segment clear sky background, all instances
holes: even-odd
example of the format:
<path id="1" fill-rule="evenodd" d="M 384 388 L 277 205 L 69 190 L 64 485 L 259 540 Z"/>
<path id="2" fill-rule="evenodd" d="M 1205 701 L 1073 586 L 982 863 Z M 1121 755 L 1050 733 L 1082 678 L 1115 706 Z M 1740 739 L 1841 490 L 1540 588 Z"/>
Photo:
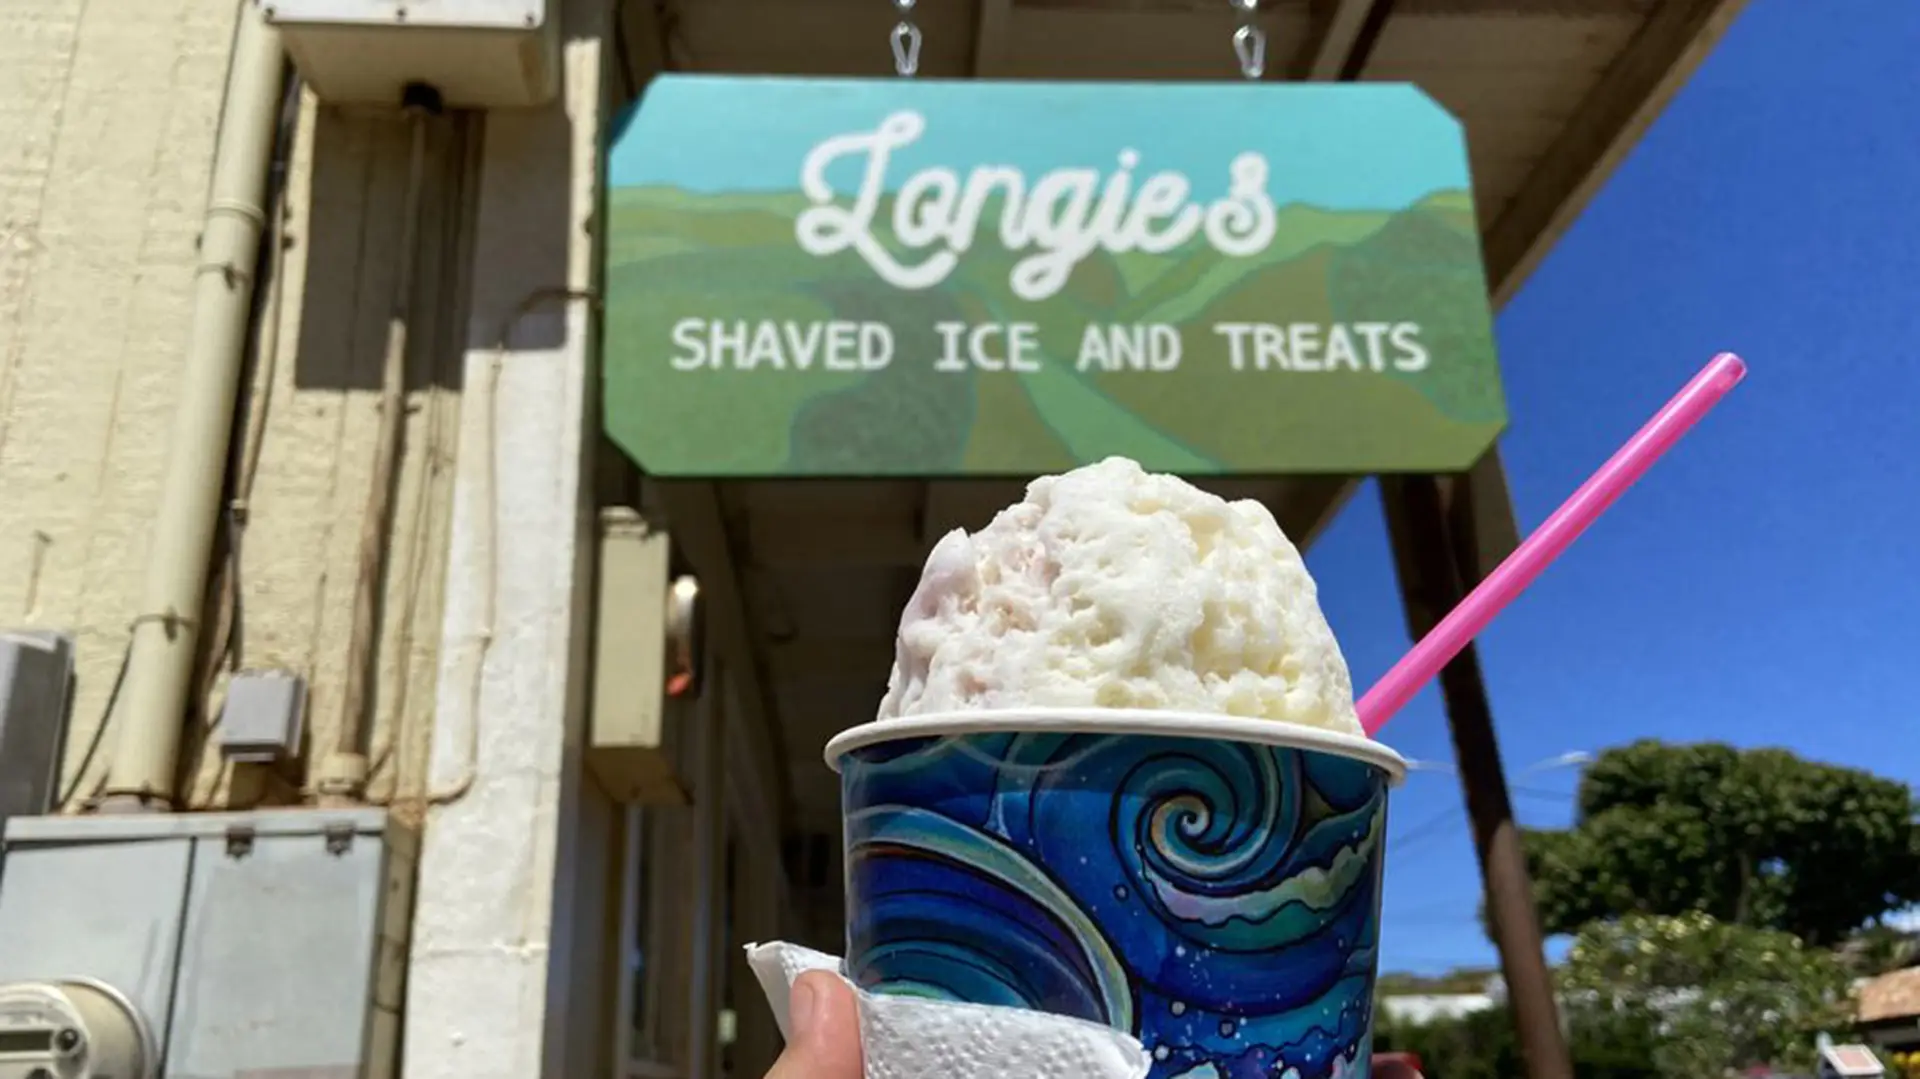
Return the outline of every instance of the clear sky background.
<path id="1" fill-rule="evenodd" d="M 1498 321 L 1513 424 L 1501 443 L 1522 530 L 1536 525 L 1716 351 L 1735 350 L 1750 362 L 1750 378 L 1483 635 L 1481 653 L 1517 810 L 1526 824 L 1567 822 L 1578 768 L 1525 769 L 1570 751 L 1593 751 L 1643 737 L 1772 745 L 1920 785 L 1920 244 L 1919 2 L 1824 4 L 1807 0 L 1756 0 Z M 1478 875 L 1456 778 L 1416 772 L 1393 803 L 1382 969 L 1434 972 L 1495 957 L 1476 921 Z M 1362 690 L 1407 647 L 1377 493 L 1369 485 L 1318 542 L 1309 560 Z M 1430 689 L 1382 733 L 1408 757 L 1445 762 L 1452 756 L 1437 692 Z"/>

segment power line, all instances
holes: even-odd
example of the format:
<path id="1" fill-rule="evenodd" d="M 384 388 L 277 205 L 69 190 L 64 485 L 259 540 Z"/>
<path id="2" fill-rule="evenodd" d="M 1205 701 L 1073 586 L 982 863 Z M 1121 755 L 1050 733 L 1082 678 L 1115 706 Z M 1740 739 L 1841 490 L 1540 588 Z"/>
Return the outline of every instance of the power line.
<path id="1" fill-rule="evenodd" d="M 1388 847 L 1402 852 L 1414 841 L 1442 832 L 1447 825 L 1454 823 L 1462 817 L 1464 812 L 1462 808 L 1457 806 L 1427 818 L 1395 836 L 1389 836 Z"/>
<path id="2" fill-rule="evenodd" d="M 1437 929 L 1450 929 L 1477 926 L 1481 923 L 1477 908 L 1475 912 L 1467 914 L 1457 914 L 1450 916 L 1424 916 L 1394 915 L 1389 919 L 1393 925 L 1416 928 Z"/>
<path id="3" fill-rule="evenodd" d="M 1545 799 L 1563 802 L 1574 802 L 1578 795 L 1574 792 L 1522 786 L 1508 786 L 1510 794 L 1541 799 Z"/>
<path id="4" fill-rule="evenodd" d="M 1427 915 L 1456 908 L 1460 901 L 1457 897 L 1453 899 L 1435 900 L 1405 908 L 1400 908 L 1396 913 L 1396 917 L 1409 916 Z M 1479 896 L 1476 890 L 1474 897 Z"/>

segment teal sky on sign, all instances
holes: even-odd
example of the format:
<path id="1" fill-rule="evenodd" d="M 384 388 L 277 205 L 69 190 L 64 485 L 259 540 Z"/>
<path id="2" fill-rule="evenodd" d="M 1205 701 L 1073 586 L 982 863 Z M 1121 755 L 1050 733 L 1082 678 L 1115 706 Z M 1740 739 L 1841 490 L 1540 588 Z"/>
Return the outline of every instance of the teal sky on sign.
<path id="1" fill-rule="evenodd" d="M 1336 210 L 1402 209 L 1435 192 L 1469 188 L 1468 162 L 1460 127 L 1417 88 L 1395 84 L 1289 85 L 1280 93 L 1274 84 L 993 84 L 913 80 L 782 81 L 780 94 L 791 105 L 780 124 L 765 124 L 766 79 L 705 76 L 664 76 L 624 118 L 608 158 L 612 187 L 669 186 L 700 193 L 797 191 L 800 163 L 820 140 L 835 135 L 872 129 L 896 109 L 918 110 L 929 123 L 924 137 L 896 155 L 888 190 L 918 169 L 941 164 L 963 170 L 984 164 L 1013 165 L 1030 174 L 1075 165 L 1111 172 L 1122 149 L 1140 153 L 1139 175 L 1175 168 L 1187 174 L 1197 198 L 1212 199 L 1225 192 L 1228 161 L 1246 149 L 1266 153 L 1273 169 L 1268 191 L 1278 205 L 1299 202 Z M 1031 109 L 1042 96 L 1055 113 L 1084 114 L 1087 121 L 1044 125 L 1006 123 L 1008 115 Z M 837 191 L 857 187 L 859 164 L 845 159 L 827 173 Z M 729 130 L 752 134 L 728 140 Z"/>

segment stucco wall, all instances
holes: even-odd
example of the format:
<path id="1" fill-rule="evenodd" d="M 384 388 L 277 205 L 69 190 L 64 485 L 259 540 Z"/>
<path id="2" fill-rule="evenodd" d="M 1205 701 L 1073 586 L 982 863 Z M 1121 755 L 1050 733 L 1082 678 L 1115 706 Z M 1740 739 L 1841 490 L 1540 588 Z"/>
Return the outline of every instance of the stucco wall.
<path id="1" fill-rule="evenodd" d="M 592 402 L 589 305 L 568 300 L 519 311 L 544 291 L 592 286 L 606 0 L 575 0 L 567 11 L 567 92 L 549 107 L 490 118 L 453 115 L 434 122 L 411 327 L 410 384 L 379 640 L 371 795 L 425 820 L 405 1023 L 408 1075 L 518 1078 L 604 1069 L 611 1009 L 599 1006 L 612 954 L 599 935 L 618 842 L 614 806 L 579 782 L 585 660 L 585 537 Z M 0 596 L 0 628 L 45 627 L 76 633 L 80 663 L 67 762 L 83 802 L 110 757 L 114 725 L 84 771 L 138 607 L 188 331 L 189 298 L 237 0 L 0 0 Z M 308 678 L 310 760 L 333 742 L 347 661 L 359 534 L 375 448 L 383 341 L 393 300 L 409 134 L 399 114 L 343 113 L 302 100 L 281 226 L 286 242 L 265 297 L 244 409 L 266 411 L 239 562 L 241 666 L 295 670 Z M 196 806 L 228 802 L 228 774 L 205 753 L 188 793 Z M 222 687 L 214 677 L 196 729 L 217 713 Z M 466 473 L 455 535 L 455 473 Z M 462 417 L 468 373 L 480 380 Z"/>
<path id="2" fill-rule="evenodd" d="M 99 724 L 138 604 L 187 335 L 189 293 L 235 15 L 236 0 L 8 0 L 0 6 L 0 628 L 47 627 L 76 633 L 79 663 L 68 763 L 75 767 Z M 397 117 L 346 116 L 305 101 L 288 188 L 280 299 L 269 307 L 249 406 L 268 410 L 240 561 L 241 665 L 294 670 L 309 677 L 311 743 L 326 747 L 338 722 L 360 523 L 371 467 L 380 353 L 391 293 L 407 137 Z M 456 292 L 466 132 L 451 121 L 436 133 L 426 236 L 439 239 L 423 263 L 403 466 L 396 503 L 376 693 L 376 796 L 420 790 L 433 700 L 461 356 L 447 343 L 465 332 L 464 313 L 445 299 Z M 225 781 L 217 760 L 207 760 L 189 794 L 199 803 L 220 801 Z M 110 752 L 112 727 L 78 788 L 91 791 Z M 209 687 L 209 715 L 218 709 L 219 684 Z"/>

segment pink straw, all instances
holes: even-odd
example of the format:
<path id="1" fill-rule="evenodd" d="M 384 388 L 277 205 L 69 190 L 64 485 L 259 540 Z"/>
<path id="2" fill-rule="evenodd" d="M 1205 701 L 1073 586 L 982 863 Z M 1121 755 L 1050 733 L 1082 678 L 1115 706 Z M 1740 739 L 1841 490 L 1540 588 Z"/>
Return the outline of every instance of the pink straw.
<path id="1" fill-rule="evenodd" d="M 1411 650 L 1365 694 L 1356 707 L 1364 729 L 1371 737 L 1394 715 L 1577 538 L 1745 376 L 1746 364 L 1735 354 L 1724 353 L 1717 356 Z"/>

